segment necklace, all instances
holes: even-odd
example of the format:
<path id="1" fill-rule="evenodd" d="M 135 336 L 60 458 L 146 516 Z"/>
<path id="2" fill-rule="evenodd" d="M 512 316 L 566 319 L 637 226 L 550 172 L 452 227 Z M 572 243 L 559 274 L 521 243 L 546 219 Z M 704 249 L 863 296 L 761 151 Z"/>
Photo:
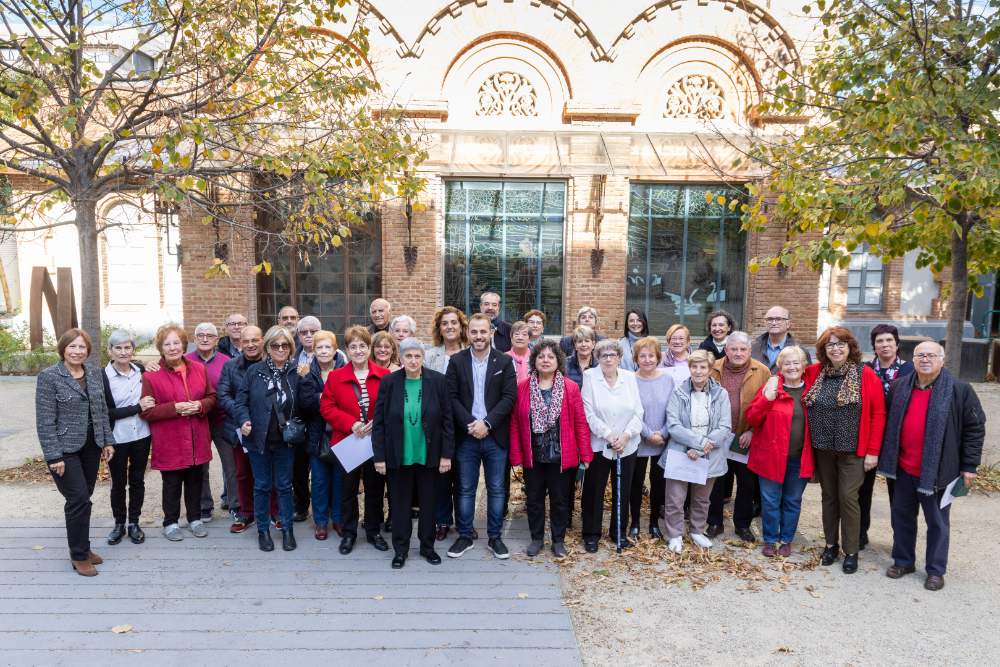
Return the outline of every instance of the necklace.
<path id="1" fill-rule="evenodd" d="M 407 413 L 407 419 L 411 426 L 416 426 L 420 419 L 420 414 L 418 413 L 415 415 Z M 405 403 L 409 404 L 410 402 L 409 392 L 404 389 Z M 422 387 L 418 392 L 417 403 L 420 404 L 422 400 Z"/>

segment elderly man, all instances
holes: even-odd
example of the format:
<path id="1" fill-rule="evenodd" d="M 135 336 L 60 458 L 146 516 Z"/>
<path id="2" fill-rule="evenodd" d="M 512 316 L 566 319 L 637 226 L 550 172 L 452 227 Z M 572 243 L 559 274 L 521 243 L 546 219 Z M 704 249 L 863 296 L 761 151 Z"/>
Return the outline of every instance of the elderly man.
<path id="1" fill-rule="evenodd" d="M 502 352 L 508 352 L 512 346 L 510 336 L 511 324 L 503 320 L 500 316 L 500 296 L 495 293 L 489 292 L 481 294 L 480 301 L 480 313 L 486 315 L 490 320 L 493 333 L 491 344 L 492 347 Z"/>
<path id="2" fill-rule="evenodd" d="M 391 315 L 392 308 L 390 303 L 384 299 L 378 298 L 371 303 L 370 310 L 370 314 L 372 322 L 367 328 L 371 335 L 381 331 L 388 331 L 390 327 Z"/>
<path id="3" fill-rule="evenodd" d="M 596 309 L 589 306 L 585 306 L 579 310 L 575 326 L 588 326 L 596 332 L 598 318 Z M 576 350 L 572 334 L 563 337 L 560 341 L 560 346 L 567 358 L 573 355 Z M 607 337 L 596 333 L 595 346 L 598 341 L 607 339 Z"/>
<path id="4" fill-rule="evenodd" d="M 919 343 L 914 352 L 915 372 L 893 382 L 887 395 L 888 417 L 878 467 L 879 474 L 895 480 L 891 511 L 891 520 L 894 536 L 892 555 L 894 563 L 886 572 L 888 577 L 898 579 L 915 571 L 918 513 L 922 509 L 927 527 L 925 588 L 934 591 L 943 589 L 950 535 L 950 504 L 941 509 L 941 503 L 949 485 L 970 487 L 975 479 L 982 455 L 986 418 L 977 395 L 968 383 L 954 377 L 943 367 L 945 352 L 936 342 Z"/>
<path id="5" fill-rule="evenodd" d="M 393 338 L 399 343 L 409 337 L 414 337 L 416 332 L 416 324 L 413 318 L 406 315 L 400 315 L 393 319 L 390 328 Z"/>
<path id="6" fill-rule="evenodd" d="M 279 324 L 285 328 L 294 335 L 299 319 L 299 315 L 296 309 L 291 306 L 284 306 L 279 312 L 278 316 Z"/>
<path id="7" fill-rule="evenodd" d="M 313 354 L 312 343 L 313 337 L 322 327 L 319 319 L 311 315 L 301 318 L 298 322 L 295 331 L 297 342 L 295 353 L 293 359 L 297 365 L 306 364 L 310 364 L 312 360 Z"/>
<path id="8" fill-rule="evenodd" d="M 754 359 L 762 363 L 770 369 L 771 374 L 777 373 L 776 359 L 778 355 L 785 346 L 792 346 L 796 345 L 795 339 L 789 331 L 791 327 L 790 313 L 786 308 L 779 306 L 774 306 L 765 314 L 766 333 L 762 334 L 753 342 L 751 355 Z M 804 348 L 807 359 L 807 365 L 812 363 L 810 352 Z"/>
<path id="9" fill-rule="evenodd" d="M 719 382 L 729 395 L 734 438 L 738 439 L 741 451 L 736 453 L 748 453 L 753 431 L 748 425 L 745 416 L 746 409 L 761 387 L 765 385 L 771 374 L 766 365 L 751 357 L 750 337 L 745 332 L 733 332 L 729 337 L 726 347 L 726 355 L 715 362 L 712 372 L 712 378 Z M 754 512 L 754 498 L 757 485 L 757 475 L 748 469 L 746 463 L 728 460 L 729 468 L 735 475 L 737 487 L 733 513 L 733 521 L 736 534 L 745 542 L 754 543 L 756 539 L 751 529 Z M 723 533 L 724 484 L 715 484 L 711 494 L 707 529 L 705 535 L 711 539 Z"/>
<path id="10" fill-rule="evenodd" d="M 201 323 L 195 329 L 194 337 L 196 350 L 185 355 L 187 359 L 204 364 L 212 388 L 217 391 L 223 366 L 231 358 L 217 350 L 218 334 L 216 326 L 210 323 Z M 227 415 L 218 403 L 208 416 L 211 435 L 222 466 L 227 497 L 236 489 L 236 481 L 232 447 L 223 427 Z M 214 505 L 210 483 L 209 463 L 204 463 L 202 474 L 203 478 L 201 503 L 203 524 L 211 521 Z M 230 513 L 234 518 L 239 511 L 233 507 L 233 503 L 229 501 Z"/>
<path id="11" fill-rule="evenodd" d="M 247 324 L 247 320 L 242 314 L 236 313 L 231 313 L 226 321 L 226 336 L 220 338 L 217 348 L 219 352 L 231 358 L 233 358 L 239 354 L 241 347 L 240 337 L 243 329 Z"/>

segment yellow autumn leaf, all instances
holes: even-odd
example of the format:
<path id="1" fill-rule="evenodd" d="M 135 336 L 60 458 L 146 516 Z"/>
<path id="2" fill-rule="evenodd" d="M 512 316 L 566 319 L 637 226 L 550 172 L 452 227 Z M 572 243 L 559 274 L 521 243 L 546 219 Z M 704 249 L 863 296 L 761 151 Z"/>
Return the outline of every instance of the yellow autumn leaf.
<path id="1" fill-rule="evenodd" d="M 380 600 L 384 599 L 384 596 L 375 596 L 374 599 L 376 600 Z"/>
<path id="2" fill-rule="evenodd" d="M 519 593 L 518 596 L 520 598 L 528 598 L 528 594 L 524 593 Z"/>
<path id="3" fill-rule="evenodd" d="M 126 633 L 133 629 L 131 625 L 119 625 L 114 627 L 110 630 L 114 633 L 119 634 Z"/>
<path id="4" fill-rule="evenodd" d="M 632 613 L 633 611 L 631 607 L 626 607 L 625 610 L 628 613 Z"/>

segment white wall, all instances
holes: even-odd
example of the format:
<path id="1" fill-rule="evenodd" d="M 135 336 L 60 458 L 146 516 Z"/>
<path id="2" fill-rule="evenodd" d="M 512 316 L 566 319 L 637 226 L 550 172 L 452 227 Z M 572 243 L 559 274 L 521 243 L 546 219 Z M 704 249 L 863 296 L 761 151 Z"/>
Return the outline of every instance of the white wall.
<path id="1" fill-rule="evenodd" d="M 939 297 L 939 286 L 934 280 L 934 275 L 928 267 L 916 269 L 916 260 L 920 250 L 912 250 L 905 255 L 904 259 L 903 280 L 901 294 L 900 313 L 905 316 L 927 316 L 931 315 L 932 300 Z"/>

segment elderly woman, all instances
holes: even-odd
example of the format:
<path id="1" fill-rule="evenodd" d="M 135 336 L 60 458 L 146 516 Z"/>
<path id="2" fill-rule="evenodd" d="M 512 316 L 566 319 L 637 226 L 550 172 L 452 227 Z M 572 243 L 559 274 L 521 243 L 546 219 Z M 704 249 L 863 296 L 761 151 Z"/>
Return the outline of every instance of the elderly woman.
<path id="1" fill-rule="evenodd" d="M 320 407 L 321 414 L 331 428 L 331 442 L 334 448 L 350 435 L 363 438 L 372 434 L 372 419 L 381 381 L 390 372 L 369 359 L 372 337 L 365 327 L 352 326 L 342 335 L 350 364 L 330 373 L 324 387 Z M 341 480 L 341 514 L 344 521 L 344 533 L 339 549 L 342 555 L 350 555 L 356 542 L 359 519 L 358 497 L 362 478 L 365 490 L 364 523 L 368 541 L 379 551 L 388 551 L 389 547 L 380 533 L 383 516 L 383 497 L 385 490 L 385 477 L 376 470 L 373 459 L 369 459 L 348 472 L 339 461 Z"/>
<path id="2" fill-rule="evenodd" d="M 851 574 L 857 571 L 860 545 L 860 518 L 859 491 L 866 473 L 877 466 L 886 420 L 885 398 L 882 383 L 872 369 L 861 362 L 861 353 L 857 341 L 845 327 L 832 327 L 823 332 L 816 344 L 818 363 L 807 367 L 803 378 L 811 385 L 803 400 L 810 413 L 809 430 L 822 492 L 822 511 L 826 546 L 821 563 L 827 567 L 839 558 L 841 545 L 844 552 L 843 572 Z"/>
<path id="3" fill-rule="evenodd" d="M 753 433 L 749 455 L 748 468 L 759 476 L 762 502 L 763 555 L 767 557 L 789 557 L 801 510 L 802 495 L 814 470 L 814 457 L 808 430 L 808 414 L 802 398 L 812 385 L 802 379 L 808 361 L 805 352 L 799 346 L 786 346 L 779 354 L 776 361 L 779 373 L 768 380 L 747 407 L 745 418 Z"/>
<path id="4" fill-rule="evenodd" d="M 708 351 L 716 360 L 726 356 L 726 345 L 730 334 L 737 330 L 735 318 L 725 310 L 716 310 L 709 314 L 706 320 L 706 327 L 710 332 L 708 337 L 700 344 L 698 349 Z"/>
<path id="5" fill-rule="evenodd" d="M 725 448 L 731 429 L 731 408 L 728 392 L 710 376 L 715 357 L 703 350 L 692 352 L 688 359 L 690 376 L 671 392 L 667 407 L 667 428 L 669 432 L 669 444 L 661 459 L 661 465 L 666 469 L 668 452 L 672 450 L 684 453 L 693 461 L 706 456 L 709 464 L 706 482 L 702 484 L 690 483 L 690 537 L 699 547 L 708 548 L 712 546 L 711 539 L 703 534 L 710 504 L 711 491 L 717 478 L 725 474 L 727 467 Z M 670 551 L 677 553 L 683 552 L 684 516 L 684 504 L 688 491 L 689 482 L 672 479 L 666 479 L 665 521 Z"/>
<path id="6" fill-rule="evenodd" d="M 638 368 L 634 359 L 634 345 L 638 340 L 649 336 L 648 320 L 644 311 L 638 308 L 631 308 L 626 315 L 624 336 L 617 341 L 622 345 L 624 355 L 621 364 L 623 369 L 635 372 Z"/>
<path id="7" fill-rule="evenodd" d="M 640 533 L 642 490 L 646 477 L 647 463 L 652 462 L 649 478 L 649 527 L 650 535 L 657 538 L 663 537 L 658 524 L 660 509 L 665 503 L 665 483 L 664 470 L 658 461 L 665 448 L 668 435 L 666 409 L 669 398 L 674 388 L 674 375 L 658 367 L 662 357 L 660 342 L 654 337 L 645 337 L 636 340 L 633 346 L 633 362 L 637 367 L 636 380 L 643 409 L 643 424 L 634 473 L 631 479 L 630 500 L 631 524 L 629 531 L 630 537 L 637 537 Z"/>
<path id="8" fill-rule="evenodd" d="M 529 348 L 530 334 L 530 330 L 527 324 L 521 320 L 512 324 L 510 333 L 512 345 L 511 349 L 506 353 L 513 359 L 518 384 L 527 378 L 529 373 L 529 356 L 532 350 Z"/>
<path id="9" fill-rule="evenodd" d="M 131 361 L 138 343 L 132 333 L 121 328 L 112 332 L 108 339 L 108 350 L 111 360 L 104 370 L 103 381 L 109 420 L 115 440 L 117 456 L 108 463 L 111 486 L 110 501 L 115 524 L 108 538 L 108 545 L 118 545 L 127 533 L 134 545 L 144 543 L 144 534 L 139 525 L 145 494 L 144 476 L 150 453 L 151 439 L 149 425 L 138 416 L 144 409 L 152 407 L 156 401 L 151 397 L 142 398 L 142 375 L 146 369 L 140 363 Z"/>
<path id="10" fill-rule="evenodd" d="M 630 490 L 643 423 L 644 411 L 635 376 L 632 372 L 619 368 L 623 347 L 616 341 L 606 339 L 598 343 L 594 352 L 601 366 L 584 371 L 582 398 L 590 432 L 590 443 L 595 457 L 584 479 L 581 504 L 582 512 L 582 532 L 585 548 L 590 554 L 596 552 L 602 531 L 604 504 L 604 492 L 610 477 L 617 474 L 616 460 L 620 459 L 620 479 L 612 487 L 612 506 L 620 508 L 620 512 L 613 511 L 609 528 L 609 538 L 624 548 L 633 546 L 624 533 L 628 519 Z"/>
<path id="11" fill-rule="evenodd" d="M 94 566 L 103 562 L 90 548 L 91 496 L 95 486 L 101 458 L 107 463 L 113 460 L 115 441 L 109 421 L 101 369 L 82 365 L 92 351 L 91 339 L 83 329 L 71 328 L 60 337 L 57 346 L 60 362 L 38 373 L 36 387 L 36 429 L 44 458 L 58 490 L 66 500 L 64 508 L 68 544 L 73 568 L 82 576 L 94 576 L 99 574 Z"/>
<path id="12" fill-rule="evenodd" d="M 537 310 L 530 310 L 524 315 L 524 320 L 528 326 L 530 333 L 528 347 L 533 348 L 535 344 L 543 338 L 545 328 L 547 319 L 546 315 L 541 311 Z"/>
<path id="13" fill-rule="evenodd" d="M 142 397 L 152 397 L 156 405 L 140 412 L 141 418 L 149 422 L 151 434 L 151 467 L 162 474 L 163 535 L 169 540 L 178 541 L 184 539 L 179 527 L 180 501 L 183 495 L 189 529 L 195 537 L 206 537 L 208 533 L 202 521 L 201 503 L 204 465 L 212 460 L 210 427 L 208 416 L 217 405 L 217 393 L 210 381 L 205 366 L 183 357 L 189 341 L 185 330 L 177 324 L 167 324 L 159 328 L 154 339 L 161 356 L 158 370 L 146 372 L 142 380 Z"/>
<path id="14" fill-rule="evenodd" d="M 277 491 L 283 550 L 290 551 L 297 547 L 293 531 L 294 500 L 292 489 L 293 467 L 297 448 L 309 438 L 304 428 L 300 433 L 294 426 L 304 426 L 301 418 L 315 408 L 316 401 L 315 386 L 308 367 L 296 366 L 292 359 L 295 344 L 289 331 L 280 325 L 270 328 L 263 338 L 264 358 L 247 369 L 236 398 L 237 423 L 241 424 L 242 444 L 249 454 L 254 478 L 254 505 L 259 547 L 262 551 L 273 551 L 274 544 L 270 535 L 269 499 L 272 487 Z"/>
<path id="15" fill-rule="evenodd" d="M 597 311 L 592 307 L 586 306 L 579 309 L 575 326 L 587 326 L 595 332 L 595 343 L 608 338 L 602 335 L 596 334 L 598 319 Z M 568 360 L 573 355 L 575 346 L 575 339 L 573 333 L 563 337 L 560 341 L 560 346 Z"/>
<path id="16" fill-rule="evenodd" d="M 332 527 L 341 537 L 343 533 L 340 509 L 341 487 L 340 469 L 336 462 L 323 461 L 318 457 L 323 439 L 331 436 L 332 430 L 320 414 L 318 399 L 313 408 L 307 413 L 308 437 L 306 448 L 310 460 L 311 478 L 311 494 L 315 527 L 315 538 L 322 541 L 328 538 L 328 522 L 332 521 Z M 314 354 L 310 366 L 308 379 L 313 383 L 315 396 L 320 396 L 331 372 L 346 365 L 346 360 L 337 348 L 335 334 L 320 329 L 315 335 L 312 342 Z"/>
<path id="17" fill-rule="evenodd" d="M 412 317 L 405 315 L 401 315 L 394 318 L 390 325 L 390 331 L 394 340 L 399 344 L 406 338 L 415 336 L 416 332 L 416 325 L 415 321 Z"/>
<path id="18" fill-rule="evenodd" d="M 382 331 L 373 335 L 369 359 L 377 365 L 387 369 L 391 372 L 401 369 L 398 343 L 388 331 Z"/>
<path id="19" fill-rule="evenodd" d="M 582 389 L 584 372 L 589 369 L 598 367 L 598 361 L 593 352 L 597 339 L 596 332 L 589 326 L 581 325 L 574 329 L 572 337 L 576 351 L 566 357 L 566 377 L 573 381 Z"/>
<path id="20" fill-rule="evenodd" d="M 684 325 L 676 324 L 669 328 L 666 334 L 667 344 L 667 349 L 660 363 L 660 367 L 667 368 L 689 366 L 686 362 L 692 351 L 690 344 L 690 332 Z"/>
<path id="21" fill-rule="evenodd" d="M 380 383 L 372 424 L 372 442 L 374 466 L 378 473 L 386 475 L 390 492 L 390 502 L 396 503 L 393 512 L 397 517 L 406 517 L 411 497 L 416 496 L 420 513 L 418 528 L 420 555 L 433 565 L 440 565 L 441 558 L 434 548 L 435 534 L 435 519 L 434 510 L 437 500 L 439 475 L 449 470 L 454 453 L 454 420 L 445 375 L 423 367 L 424 351 L 422 343 L 415 338 L 407 338 L 399 345 L 405 372 L 388 374 Z M 407 558 L 412 531 L 412 521 L 398 520 L 393 523 L 392 536 L 394 555 L 391 566 L 394 570 L 402 568 Z"/>
<path id="22" fill-rule="evenodd" d="M 566 381 L 564 372 L 565 357 L 557 342 L 552 340 L 541 340 L 535 346 L 530 355 L 530 375 L 518 384 L 518 394 L 511 422 L 510 461 L 513 466 L 523 466 L 528 520 L 532 540 L 526 554 L 534 558 L 541 550 L 544 542 L 545 498 L 548 491 L 552 550 L 558 560 L 568 556 L 564 543 L 569 516 L 568 500 L 580 463 L 588 467 L 594 456 L 590 443 L 590 434 L 580 390 L 575 383 Z"/>

